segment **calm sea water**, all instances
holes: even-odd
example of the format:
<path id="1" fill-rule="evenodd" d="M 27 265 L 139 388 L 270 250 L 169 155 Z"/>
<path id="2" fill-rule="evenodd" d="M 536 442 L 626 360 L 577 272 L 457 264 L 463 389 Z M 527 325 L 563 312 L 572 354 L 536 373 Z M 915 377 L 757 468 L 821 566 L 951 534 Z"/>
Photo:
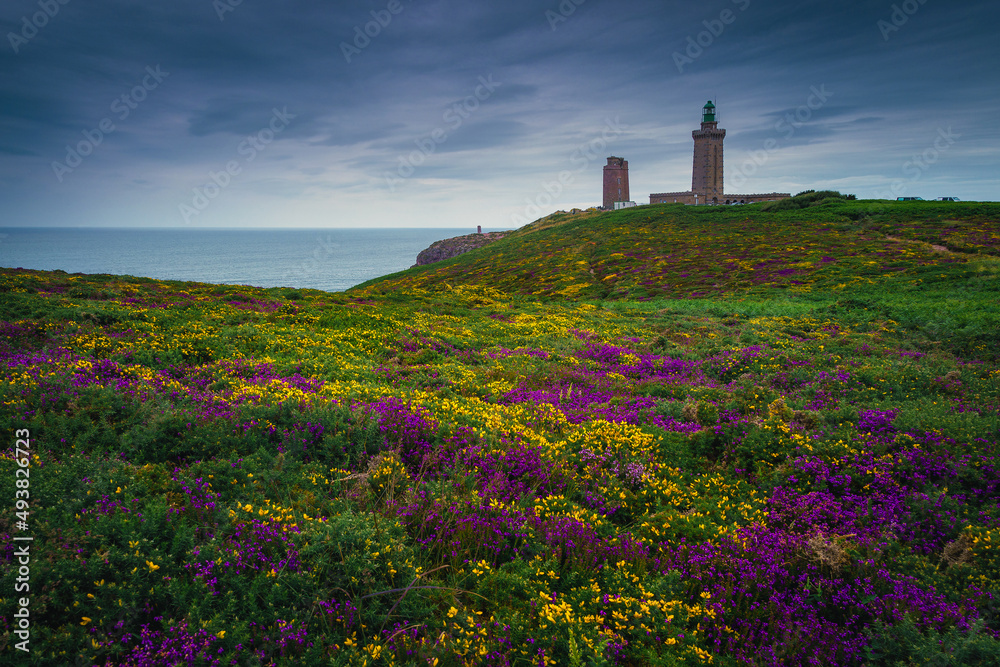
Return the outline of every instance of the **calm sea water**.
<path id="1" fill-rule="evenodd" d="M 469 233 L 474 230 L 444 229 L 120 229 L 74 228 L 40 229 L 0 228 L 0 267 L 62 271 L 70 273 L 102 273 L 223 284 L 243 284 L 261 287 L 295 287 L 340 291 L 374 278 L 405 269 L 413 265 L 419 252 L 438 240 Z"/>

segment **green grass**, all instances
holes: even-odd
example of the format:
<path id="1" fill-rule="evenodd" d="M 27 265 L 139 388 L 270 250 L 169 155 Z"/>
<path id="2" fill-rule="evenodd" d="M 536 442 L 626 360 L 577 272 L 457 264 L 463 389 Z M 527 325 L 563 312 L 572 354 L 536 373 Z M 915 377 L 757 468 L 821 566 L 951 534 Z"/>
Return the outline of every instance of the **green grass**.
<path id="1" fill-rule="evenodd" d="M 211 662 L 272 665 L 683 664 L 993 665 L 1000 650 L 1000 458 L 1000 371 L 995 206 L 826 201 L 803 209 L 767 212 L 753 206 L 711 209 L 659 206 L 602 214 L 552 216 L 482 250 L 338 293 L 0 269 L 0 433 L 31 433 L 30 494 L 32 652 L 22 664 L 157 665 Z M 13 500 L 20 462 L 13 446 L 0 456 L 0 489 Z M 13 654 L 15 595 L 0 592 L 4 656 Z M 17 570 L 11 548 L 1 552 L 0 591 L 14 591 Z M 18 533 L 14 505 L 0 519 L 5 545 Z"/>
<path id="2" fill-rule="evenodd" d="M 553 216 L 527 227 L 487 248 L 446 261 L 379 278 L 356 288 L 376 292 L 403 288 L 466 284 L 493 286 L 508 292 L 547 298 L 582 299 L 714 298 L 735 295 L 768 296 L 775 288 L 798 293 L 820 290 L 838 292 L 879 285 L 892 290 L 953 282 L 970 269 L 995 286 L 996 258 L 1000 253 L 1000 205 L 965 203 L 850 201 L 829 199 L 807 209 L 767 212 L 760 206 L 725 207 L 647 206 L 588 216 Z M 949 252 L 937 252 L 931 245 L 940 245 Z"/>

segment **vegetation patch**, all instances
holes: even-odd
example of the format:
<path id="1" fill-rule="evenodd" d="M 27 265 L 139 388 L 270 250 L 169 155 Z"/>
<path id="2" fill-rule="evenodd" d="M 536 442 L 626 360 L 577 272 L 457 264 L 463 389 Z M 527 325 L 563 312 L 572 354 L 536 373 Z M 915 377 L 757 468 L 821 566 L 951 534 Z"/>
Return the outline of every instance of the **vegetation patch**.
<path id="1" fill-rule="evenodd" d="M 341 294 L 16 270 L 0 270 L 0 425 L 9 436 L 27 429 L 32 445 L 27 531 L 19 529 L 13 508 L 0 518 L 5 655 L 13 654 L 17 566 L 13 536 L 31 535 L 31 651 L 24 664 L 499 665 L 994 665 L 1000 650 L 1000 460 L 1000 375 L 994 209 L 970 204 L 918 207 L 824 198 L 817 206 L 767 213 L 750 206 L 700 210 L 658 206 L 553 221 L 517 232 L 481 250 Z M 17 458 L 13 445 L 0 459 L 6 497 L 15 498 Z M 920 245 L 941 241 L 954 251 L 938 252 Z"/>

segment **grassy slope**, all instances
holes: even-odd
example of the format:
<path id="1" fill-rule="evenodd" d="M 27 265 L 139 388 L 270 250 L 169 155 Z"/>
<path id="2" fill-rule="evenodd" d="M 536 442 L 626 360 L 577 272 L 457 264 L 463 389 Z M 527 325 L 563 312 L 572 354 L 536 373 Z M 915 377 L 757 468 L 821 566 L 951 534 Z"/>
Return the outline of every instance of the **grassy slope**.
<path id="1" fill-rule="evenodd" d="M 676 299 L 695 299 L 695 310 L 723 299 L 734 312 L 753 312 L 763 301 L 791 312 L 856 309 L 861 317 L 883 317 L 902 323 L 926 343 L 948 345 L 967 354 L 984 354 L 999 346 L 1000 317 L 994 297 L 1000 290 L 1000 205 L 975 203 L 829 201 L 821 205 L 797 211 L 766 212 L 756 206 L 695 208 L 676 205 L 657 205 L 583 217 L 563 215 L 543 219 L 484 250 L 373 280 L 354 289 L 370 293 L 461 285 L 486 285 L 511 293 L 554 299 L 651 301 L 656 307 L 683 308 Z"/>
<path id="2" fill-rule="evenodd" d="M 889 205 L 879 213 L 861 201 L 790 213 L 661 207 L 543 222 L 487 249 L 341 294 L 28 271 L 0 270 L 0 432 L 31 432 L 32 654 L 24 664 L 165 664 L 190 651 L 247 664 L 250 645 L 262 664 L 388 665 L 460 665 L 472 655 L 482 664 L 572 664 L 697 665 L 711 652 L 716 664 L 897 664 L 992 665 L 1000 648 L 1000 516 L 996 444 L 1000 436 L 995 206 Z M 961 255 L 896 241 L 900 253 L 871 259 L 886 235 L 949 246 Z M 748 265 L 746 286 L 717 267 L 735 252 Z M 0 457 L 3 494 L 15 498 L 13 450 Z M 0 590 L 14 590 L 13 552 L 0 551 Z M 644 275 L 673 275 L 670 291 L 650 296 Z M 612 279 L 599 281 L 573 263 L 579 250 Z M 1 542 L 10 546 L 14 517 L 0 514 Z M 0 619 L 13 619 L 15 596 L 1 594 Z M 587 302 L 610 282 L 617 299 Z"/>
<path id="3" fill-rule="evenodd" d="M 532 224 L 486 250 L 470 253 L 446 262 L 413 269 L 370 281 L 359 288 L 392 289 L 411 286 L 424 287 L 441 283 L 491 285 L 504 291 L 539 296 L 601 299 L 710 296 L 761 291 L 768 288 L 837 290 L 874 282 L 902 284 L 934 278 L 934 267 L 951 263 L 964 263 L 976 255 L 1000 255 L 1000 204 L 837 201 L 798 211 L 765 212 L 758 207 L 689 207 L 678 205 L 653 205 L 585 217 L 557 216 Z M 937 243 L 959 254 L 942 255 L 929 246 Z"/>

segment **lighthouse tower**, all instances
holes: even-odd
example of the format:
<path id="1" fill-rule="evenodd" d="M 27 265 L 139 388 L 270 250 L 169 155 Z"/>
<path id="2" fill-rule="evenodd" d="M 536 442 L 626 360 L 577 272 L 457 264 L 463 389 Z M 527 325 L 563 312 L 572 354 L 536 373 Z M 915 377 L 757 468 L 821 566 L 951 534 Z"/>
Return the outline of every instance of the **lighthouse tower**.
<path id="1" fill-rule="evenodd" d="M 693 131 L 694 146 L 692 187 L 691 191 L 654 193 L 650 194 L 650 204 L 673 203 L 691 205 L 714 205 L 745 204 L 768 201 L 775 201 L 791 197 L 790 193 L 724 194 L 723 170 L 723 146 L 726 130 L 718 128 L 718 124 L 715 105 L 709 100 L 703 108 L 703 116 L 700 130 Z M 607 202 L 608 182 L 608 167 L 605 167 L 605 199 Z"/>
<path id="2" fill-rule="evenodd" d="M 700 130 L 693 131 L 694 147 L 692 191 L 701 200 L 697 203 L 719 203 L 720 198 L 724 198 L 723 171 L 723 142 L 726 135 L 726 130 L 718 128 L 715 105 L 709 100 L 703 108 L 703 117 Z"/>

